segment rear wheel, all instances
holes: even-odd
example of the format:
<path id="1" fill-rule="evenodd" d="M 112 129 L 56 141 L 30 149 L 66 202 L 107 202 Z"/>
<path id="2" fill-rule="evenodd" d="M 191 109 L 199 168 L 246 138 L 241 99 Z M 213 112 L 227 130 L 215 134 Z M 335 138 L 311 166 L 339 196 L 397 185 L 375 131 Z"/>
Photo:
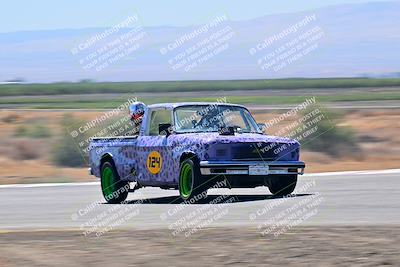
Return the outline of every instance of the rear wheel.
<path id="1" fill-rule="evenodd" d="M 101 187 L 103 195 L 105 199 L 108 203 L 113 204 L 120 203 L 126 199 L 128 195 L 129 183 L 125 181 L 121 181 L 115 166 L 112 162 L 108 162 L 103 163 L 101 169 Z"/>
<path id="2" fill-rule="evenodd" d="M 294 190 L 296 186 L 297 182 L 297 175 L 281 175 L 283 176 L 274 177 L 271 181 L 269 188 L 270 192 L 274 195 L 281 196 L 283 196 L 291 194 Z"/>
<path id="3" fill-rule="evenodd" d="M 207 190 L 203 184 L 203 180 L 199 170 L 199 166 L 194 161 L 190 159 L 186 159 L 181 163 L 179 177 L 179 184 L 178 186 L 180 195 L 182 199 L 191 202 L 199 200 L 206 197 Z"/>

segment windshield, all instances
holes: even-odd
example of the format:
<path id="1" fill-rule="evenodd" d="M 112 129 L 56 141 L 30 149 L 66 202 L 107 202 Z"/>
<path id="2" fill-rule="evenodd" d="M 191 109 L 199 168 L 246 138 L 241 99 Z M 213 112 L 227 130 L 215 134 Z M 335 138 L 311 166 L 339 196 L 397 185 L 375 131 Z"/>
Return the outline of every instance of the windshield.
<path id="1" fill-rule="evenodd" d="M 185 106 L 179 107 L 174 110 L 175 130 L 178 133 L 187 132 L 185 133 L 198 132 L 216 132 L 220 129 L 226 127 L 233 127 L 236 132 L 242 133 L 261 133 L 261 131 L 253 118 L 247 109 L 241 107 L 225 105 L 196 105 L 194 106 Z"/>

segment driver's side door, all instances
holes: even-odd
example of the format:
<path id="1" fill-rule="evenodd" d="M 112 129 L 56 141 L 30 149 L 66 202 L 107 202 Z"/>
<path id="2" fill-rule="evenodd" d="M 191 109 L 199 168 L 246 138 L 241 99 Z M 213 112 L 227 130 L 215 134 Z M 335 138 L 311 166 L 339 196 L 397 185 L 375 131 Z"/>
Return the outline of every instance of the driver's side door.
<path id="1" fill-rule="evenodd" d="M 138 143 L 137 143 L 139 155 L 138 166 L 140 168 L 139 175 L 140 175 L 139 180 L 143 181 L 150 184 L 162 184 L 169 183 L 170 172 L 170 168 L 172 168 L 172 151 L 170 143 L 165 132 L 159 132 L 160 124 L 172 124 L 172 109 L 164 108 L 158 108 L 156 109 L 150 109 L 147 119 L 147 128 L 144 134 L 138 137 Z"/>

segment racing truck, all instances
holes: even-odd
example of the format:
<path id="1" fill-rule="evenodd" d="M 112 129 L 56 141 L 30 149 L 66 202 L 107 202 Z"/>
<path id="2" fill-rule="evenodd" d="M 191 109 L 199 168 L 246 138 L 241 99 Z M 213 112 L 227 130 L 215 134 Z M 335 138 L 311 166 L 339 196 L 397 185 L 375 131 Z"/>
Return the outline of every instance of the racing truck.
<path id="1" fill-rule="evenodd" d="M 133 131 L 128 135 L 97 138 L 92 138 L 89 148 L 89 173 L 100 178 L 102 194 L 108 203 L 120 203 L 126 200 L 128 193 L 143 187 L 158 187 L 162 189 L 179 190 L 180 199 L 188 203 L 194 199 L 198 200 L 200 196 L 206 196 L 207 190 L 217 184 L 230 188 L 252 188 L 260 186 L 268 187 L 273 195 L 282 196 L 290 194 L 295 190 L 298 176 L 304 173 L 305 163 L 299 160 L 300 144 L 295 140 L 287 138 L 267 135 L 265 123 L 257 123 L 247 108 L 240 105 L 224 103 L 167 103 L 147 105 L 135 101 L 129 108 Z"/>

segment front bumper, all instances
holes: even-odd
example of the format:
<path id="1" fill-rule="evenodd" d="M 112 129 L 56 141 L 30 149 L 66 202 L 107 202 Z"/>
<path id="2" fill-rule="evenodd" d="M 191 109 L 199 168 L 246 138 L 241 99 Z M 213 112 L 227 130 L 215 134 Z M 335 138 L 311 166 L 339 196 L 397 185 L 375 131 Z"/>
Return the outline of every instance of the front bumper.
<path id="1" fill-rule="evenodd" d="M 200 161 L 200 170 L 202 175 L 222 175 L 220 174 L 229 175 L 266 175 L 289 174 L 297 174 L 301 175 L 304 174 L 305 163 L 300 161 Z"/>

